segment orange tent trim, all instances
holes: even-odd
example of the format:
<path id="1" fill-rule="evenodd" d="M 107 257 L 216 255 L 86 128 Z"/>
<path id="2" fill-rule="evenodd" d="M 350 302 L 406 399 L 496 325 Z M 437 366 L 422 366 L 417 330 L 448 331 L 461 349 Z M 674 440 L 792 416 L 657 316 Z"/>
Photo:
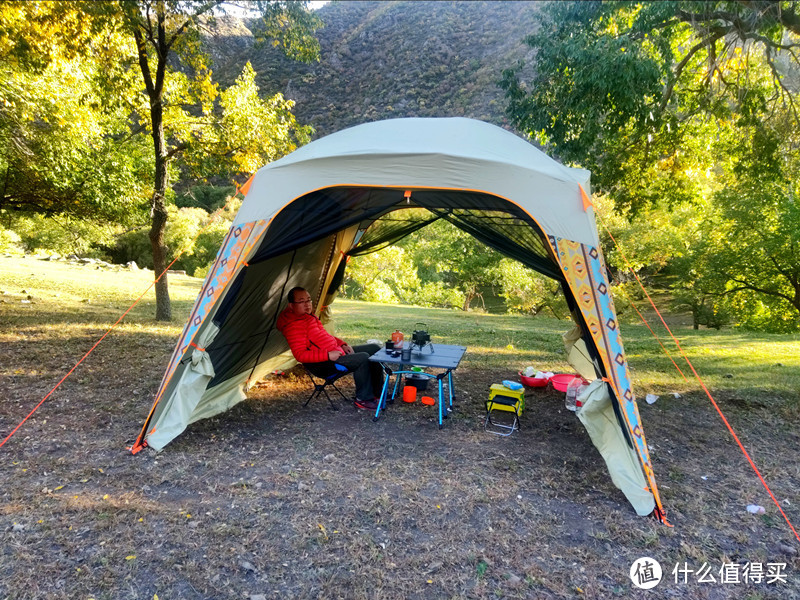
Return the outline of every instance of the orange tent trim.
<path id="1" fill-rule="evenodd" d="M 579 186 L 583 207 L 585 213 L 589 207 L 594 207 L 591 199 L 586 193 L 584 189 L 580 183 Z"/>
<path id="2" fill-rule="evenodd" d="M 254 178 L 254 174 L 250 176 L 250 177 L 238 190 L 238 192 L 242 194 L 244 198 L 247 194 L 250 188 Z"/>

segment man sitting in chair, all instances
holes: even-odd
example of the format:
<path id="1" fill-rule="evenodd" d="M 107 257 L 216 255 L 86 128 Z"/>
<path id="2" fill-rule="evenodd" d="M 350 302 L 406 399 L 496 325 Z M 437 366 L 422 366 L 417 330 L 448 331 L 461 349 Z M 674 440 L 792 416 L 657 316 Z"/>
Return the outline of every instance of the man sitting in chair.
<path id="1" fill-rule="evenodd" d="M 309 292 L 301 287 L 296 287 L 288 292 L 288 307 L 279 315 L 276 327 L 285 337 L 296 360 L 304 365 L 313 374 L 323 378 L 330 375 L 335 363 L 344 367 L 353 374 L 356 388 L 356 407 L 374 411 L 377 407 L 377 399 L 374 392 L 380 392 L 383 382 L 383 372 L 380 365 L 367 359 L 381 348 L 375 344 L 368 344 L 352 347 L 342 340 L 327 332 L 320 321 L 313 313 L 313 305 Z"/>

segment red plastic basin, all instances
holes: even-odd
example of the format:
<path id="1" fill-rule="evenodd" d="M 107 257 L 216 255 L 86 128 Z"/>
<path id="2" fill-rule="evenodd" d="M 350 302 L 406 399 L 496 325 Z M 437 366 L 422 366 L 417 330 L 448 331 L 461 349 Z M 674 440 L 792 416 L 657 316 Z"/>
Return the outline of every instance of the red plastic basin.
<path id="1" fill-rule="evenodd" d="M 561 373 L 553 376 L 550 380 L 552 384 L 555 389 L 562 392 L 566 392 L 569 384 L 575 377 L 579 376 L 575 374 Z"/>
<path id="2" fill-rule="evenodd" d="M 531 387 L 545 387 L 550 379 L 546 378 L 537 378 L 525 376 L 520 373 L 520 378 L 521 382 L 524 386 Z"/>

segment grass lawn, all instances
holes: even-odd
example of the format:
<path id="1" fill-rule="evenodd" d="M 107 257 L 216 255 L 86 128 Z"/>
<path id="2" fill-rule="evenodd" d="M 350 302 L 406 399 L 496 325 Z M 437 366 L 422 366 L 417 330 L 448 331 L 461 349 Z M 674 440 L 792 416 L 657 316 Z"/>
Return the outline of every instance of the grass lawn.
<path id="1" fill-rule="evenodd" d="M 196 423 L 159 454 L 149 450 L 132 457 L 125 450 L 138 433 L 201 281 L 178 275 L 169 279 L 175 319 L 167 324 L 155 322 L 152 290 L 0 450 L 0 598 L 406 598 L 800 598 L 799 543 L 666 335 L 661 338 L 689 380 L 679 374 L 644 325 L 626 324 L 622 330 L 637 396 L 659 395 L 655 404 L 638 402 L 660 491 L 673 529 L 637 516 L 610 480 L 604 464 L 576 417 L 563 408 L 563 393 L 529 390 L 521 431 L 506 439 L 483 432 L 483 403 L 490 384 L 511 378 L 527 364 L 543 370 L 569 371 L 560 336 L 571 324 L 555 320 L 338 301 L 333 305 L 337 335 L 354 342 L 387 338 L 395 328 L 410 334 L 418 321 L 426 324 L 434 343 L 460 343 L 470 348 L 456 375 L 458 409 L 440 432 L 429 407 L 394 403 L 379 422 L 347 405 L 333 413 L 324 400 L 303 408 L 310 384 L 294 371 L 258 384 L 247 400 L 222 415 Z M 153 272 L 116 270 L 26 258 L 0 258 L 0 439 L 5 438 L 149 285 Z M 677 328 L 673 331 L 795 526 L 799 524 L 800 337 Z M 632 561 L 645 555 L 660 561 L 665 579 L 653 590 L 636 590 L 628 576 Z M 781 581 L 744 581 L 739 567 L 739 583 L 719 582 L 722 565 L 749 563 L 773 570 L 783 564 Z M 698 581 L 698 570 L 709 569 L 716 583 Z M 765 514 L 748 514 L 747 504 L 763 505 Z"/>

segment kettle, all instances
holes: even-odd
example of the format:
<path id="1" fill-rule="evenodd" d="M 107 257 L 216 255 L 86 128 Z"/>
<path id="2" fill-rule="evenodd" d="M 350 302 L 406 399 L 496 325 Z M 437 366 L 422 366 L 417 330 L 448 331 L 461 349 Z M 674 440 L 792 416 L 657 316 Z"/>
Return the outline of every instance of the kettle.
<path id="1" fill-rule="evenodd" d="M 412 335 L 412 345 L 416 345 L 421 349 L 428 343 L 430 343 L 431 339 L 429 334 L 427 330 L 427 324 L 419 322 L 415 325 L 415 329 Z M 417 329 L 420 325 L 422 328 Z"/>

